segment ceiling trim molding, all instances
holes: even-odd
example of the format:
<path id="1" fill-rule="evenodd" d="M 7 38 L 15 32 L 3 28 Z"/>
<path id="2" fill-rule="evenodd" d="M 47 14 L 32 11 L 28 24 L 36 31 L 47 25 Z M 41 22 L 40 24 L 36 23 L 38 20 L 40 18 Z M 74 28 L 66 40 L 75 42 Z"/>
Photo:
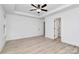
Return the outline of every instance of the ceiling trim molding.
<path id="1" fill-rule="evenodd" d="M 41 17 L 40 15 L 40 18 L 45 17 L 49 15 L 59 11 L 65 8 L 67 8 L 71 6 L 72 6 L 72 4 L 69 4 L 62 6 L 58 8 L 47 13 L 42 15 Z"/>
<path id="2" fill-rule="evenodd" d="M 20 11 L 14 11 L 15 14 L 24 15 L 24 16 L 28 16 L 36 18 L 41 18 L 39 16 L 30 14 L 29 13 L 25 13 Z"/>
<path id="3" fill-rule="evenodd" d="M 18 11 L 15 10 L 14 13 L 17 14 L 21 15 L 28 16 L 36 18 L 42 18 L 54 13 L 63 9 L 68 7 L 72 6 L 72 4 L 69 4 L 62 6 L 56 9 L 46 13 L 47 14 L 44 14 L 40 16 L 35 15 L 31 14 Z"/>

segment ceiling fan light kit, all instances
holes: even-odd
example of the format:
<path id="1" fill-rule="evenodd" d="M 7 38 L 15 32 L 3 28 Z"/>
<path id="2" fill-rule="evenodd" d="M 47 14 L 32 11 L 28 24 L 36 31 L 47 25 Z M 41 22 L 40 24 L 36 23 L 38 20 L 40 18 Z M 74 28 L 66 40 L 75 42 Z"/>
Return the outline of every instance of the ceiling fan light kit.
<path id="1" fill-rule="evenodd" d="M 38 9 L 35 11 L 40 12 L 41 12 L 41 9 Z"/>

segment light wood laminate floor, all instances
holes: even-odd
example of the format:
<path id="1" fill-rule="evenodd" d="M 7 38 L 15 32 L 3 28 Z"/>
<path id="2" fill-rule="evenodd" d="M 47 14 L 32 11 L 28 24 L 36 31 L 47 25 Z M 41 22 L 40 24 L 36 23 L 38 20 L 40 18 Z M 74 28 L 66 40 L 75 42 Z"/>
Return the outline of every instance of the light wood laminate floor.
<path id="1" fill-rule="evenodd" d="M 38 37 L 26 38 L 25 39 L 13 40 L 9 41 L 6 43 L 4 48 L 2 52 L 0 53 L 5 54 L 74 54 L 75 53 L 76 54 L 77 53 L 78 55 L 79 51 L 79 47 L 74 46 L 64 43 L 61 42 L 60 39 L 53 40 L 51 39 L 46 38 L 42 36 Z"/>

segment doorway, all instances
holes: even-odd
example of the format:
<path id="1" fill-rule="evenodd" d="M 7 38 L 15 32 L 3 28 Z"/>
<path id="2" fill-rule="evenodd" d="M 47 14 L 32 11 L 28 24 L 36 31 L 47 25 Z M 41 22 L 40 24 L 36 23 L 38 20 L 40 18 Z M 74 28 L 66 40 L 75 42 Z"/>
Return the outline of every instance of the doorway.
<path id="1" fill-rule="evenodd" d="M 57 17 L 59 18 L 55 18 L 54 21 L 54 39 L 61 38 L 61 17 Z"/>

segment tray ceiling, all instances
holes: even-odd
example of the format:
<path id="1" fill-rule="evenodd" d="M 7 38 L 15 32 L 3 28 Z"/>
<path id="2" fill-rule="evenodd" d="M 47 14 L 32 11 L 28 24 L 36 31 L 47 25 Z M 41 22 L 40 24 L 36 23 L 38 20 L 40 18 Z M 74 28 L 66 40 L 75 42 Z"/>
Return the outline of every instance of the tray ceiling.
<path id="1" fill-rule="evenodd" d="M 17 12 L 24 14 L 22 13 L 27 14 L 28 14 L 32 16 L 33 15 L 34 16 L 38 16 L 38 17 L 48 13 L 58 8 L 60 8 L 65 5 L 67 4 L 47 4 L 47 7 L 43 8 L 48 10 L 48 12 L 46 12 L 40 11 L 42 12 L 38 14 L 36 11 L 29 11 L 30 9 L 34 9 L 34 7 L 29 4 L 4 4 L 3 6 L 7 14 L 8 13 L 16 13 L 14 12 L 19 13 Z M 41 3 L 41 5 L 42 5 L 42 4 Z"/>

